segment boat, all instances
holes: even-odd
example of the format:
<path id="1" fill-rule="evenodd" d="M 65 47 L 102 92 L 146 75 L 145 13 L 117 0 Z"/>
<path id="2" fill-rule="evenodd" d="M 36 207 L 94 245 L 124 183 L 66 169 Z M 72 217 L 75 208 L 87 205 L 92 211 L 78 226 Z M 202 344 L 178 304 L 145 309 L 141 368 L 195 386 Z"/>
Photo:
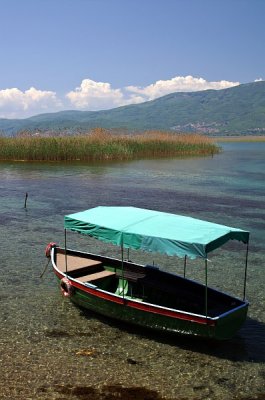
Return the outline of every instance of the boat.
<path id="1" fill-rule="evenodd" d="M 54 243 L 49 243 L 46 249 L 46 254 L 50 259 L 63 296 L 68 297 L 74 304 L 102 315 L 122 321 L 158 331 L 222 340 L 232 338 L 245 322 L 249 305 L 246 296 L 249 232 L 242 230 L 190 217 L 134 207 L 99 206 L 83 211 L 65 216 L 64 221 L 65 243 L 61 247 Z M 208 286 L 208 258 L 210 253 L 231 240 L 236 240 L 246 245 L 243 292 L 243 298 L 238 298 Z M 118 258 L 70 249 L 68 244 L 70 230 L 120 247 L 122 255 Z M 158 253 L 184 259 L 183 276 L 169 271 L 165 267 L 161 268 L 153 262 L 146 265 L 133 262 L 130 258 L 129 249 L 140 250 L 154 254 Z M 205 282 L 201 283 L 186 277 L 186 267 L 188 259 L 201 259 L 205 274 Z"/>

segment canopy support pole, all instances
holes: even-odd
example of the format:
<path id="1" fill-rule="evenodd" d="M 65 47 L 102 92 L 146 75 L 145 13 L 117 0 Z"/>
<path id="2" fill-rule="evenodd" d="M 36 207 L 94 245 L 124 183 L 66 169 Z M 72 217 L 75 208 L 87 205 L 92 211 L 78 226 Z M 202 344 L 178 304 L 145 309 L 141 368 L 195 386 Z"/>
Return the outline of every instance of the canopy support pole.
<path id="1" fill-rule="evenodd" d="M 246 256 L 245 263 L 245 271 L 244 282 L 244 286 L 243 299 L 245 302 L 246 296 L 246 287 L 247 275 L 248 259 L 249 246 L 249 242 L 247 242 Z"/>
<path id="2" fill-rule="evenodd" d="M 208 316 L 208 273 L 207 262 L 207 258 L 205 261 L 205 315 L 207 319 Z"/>
<path id="3" fill-rule="evenodd" d="M 184 263 L 184 279 L 186 276 L 186 269 L 187 261 L 187 257 L 185 254 Z"/>
<path id="4" fill-rule="evenodd" d="M 66 228 L 65 231 L 65 236 L 64 234 L 65 238 L 65 260 L 66 272 L 66 276 L 67 274 L 67 244 L 66 239 L 67 235 L 66 232 Z"/>
<path id="5" fill-rule="evenodd" d="M 125 288 L 124 275 L 124 251 L 123 244 L 123 240 L 122 238 L 121 249 L 121 253 L 122 269 L 122 285 L 123 301 L 124 299 L 124 292 Z"/>
<path id="6" fill-rule="evenodd" d="M 127 252 L 127 261 L 130 262 L 130 258 L 129 251 L 130 250 L 128 247 Z"/>

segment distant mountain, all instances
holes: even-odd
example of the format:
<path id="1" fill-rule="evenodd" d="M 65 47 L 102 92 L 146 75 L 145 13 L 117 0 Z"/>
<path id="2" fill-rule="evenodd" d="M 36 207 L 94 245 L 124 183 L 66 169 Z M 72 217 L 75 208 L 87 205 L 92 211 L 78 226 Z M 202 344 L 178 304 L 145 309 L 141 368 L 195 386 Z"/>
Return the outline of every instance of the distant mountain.
<path id="1" fill-rule="evenodd" d="M 117 128 L 125 128 L 129 130 L 144 130 L 149 129 L 172 130 L 184 132 L 200 132 L 208 134 L 265 134 L 265 81 L 245 84 L 222 90 L 209 90 L 197 92 L 189 92 L 173 93 L 154 100 L 139 104 L 130 105 L 108 110 L 92 112 L 88 111 L 65 111 L 54 113 L 42 114 L 26 119 L 0 119 L 0 131 L 10 135 L 22 130 L 40 131 L 47 130 L 66 130 L 71 132 L 87 130 L 94 127 Z"/>

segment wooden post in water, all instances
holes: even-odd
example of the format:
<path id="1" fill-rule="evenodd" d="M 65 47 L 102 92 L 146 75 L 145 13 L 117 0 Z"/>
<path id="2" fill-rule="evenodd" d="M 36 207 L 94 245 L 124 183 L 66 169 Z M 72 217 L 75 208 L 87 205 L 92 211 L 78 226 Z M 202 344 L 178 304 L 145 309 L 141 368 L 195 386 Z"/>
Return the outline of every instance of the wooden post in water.
<path id="1" fill-rule="evenodd" d="M 27 208 L 27 204 L 28 194 L 27 191 L 25 195 L 24 208 Z"/>

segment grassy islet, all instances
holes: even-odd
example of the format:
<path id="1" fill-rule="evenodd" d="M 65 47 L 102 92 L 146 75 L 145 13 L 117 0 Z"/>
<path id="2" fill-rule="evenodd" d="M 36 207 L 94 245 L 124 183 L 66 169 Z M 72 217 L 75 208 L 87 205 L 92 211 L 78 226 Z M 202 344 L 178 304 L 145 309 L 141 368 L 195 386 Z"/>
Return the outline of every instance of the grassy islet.
<path id="1" fill-rule="evenodd" d="M 87 134 L 77 135 L 33 135 L 28 132 L 12 137 L 0 137 L 0 160 L 35 161 L 94 161 L 117 160 L 129 160 L 143 158 L 153 158 L 183 156 L 189 156 L 212 155 L 219 152 L 219 148 L 212 139 L 196 134 L 175 134 L 170 132 L 154 131 L 149 131 L 142 133 L 136 133 L 128 135 L 114 134 L 110 131 L 100 128 L 95 128 Z"/>

